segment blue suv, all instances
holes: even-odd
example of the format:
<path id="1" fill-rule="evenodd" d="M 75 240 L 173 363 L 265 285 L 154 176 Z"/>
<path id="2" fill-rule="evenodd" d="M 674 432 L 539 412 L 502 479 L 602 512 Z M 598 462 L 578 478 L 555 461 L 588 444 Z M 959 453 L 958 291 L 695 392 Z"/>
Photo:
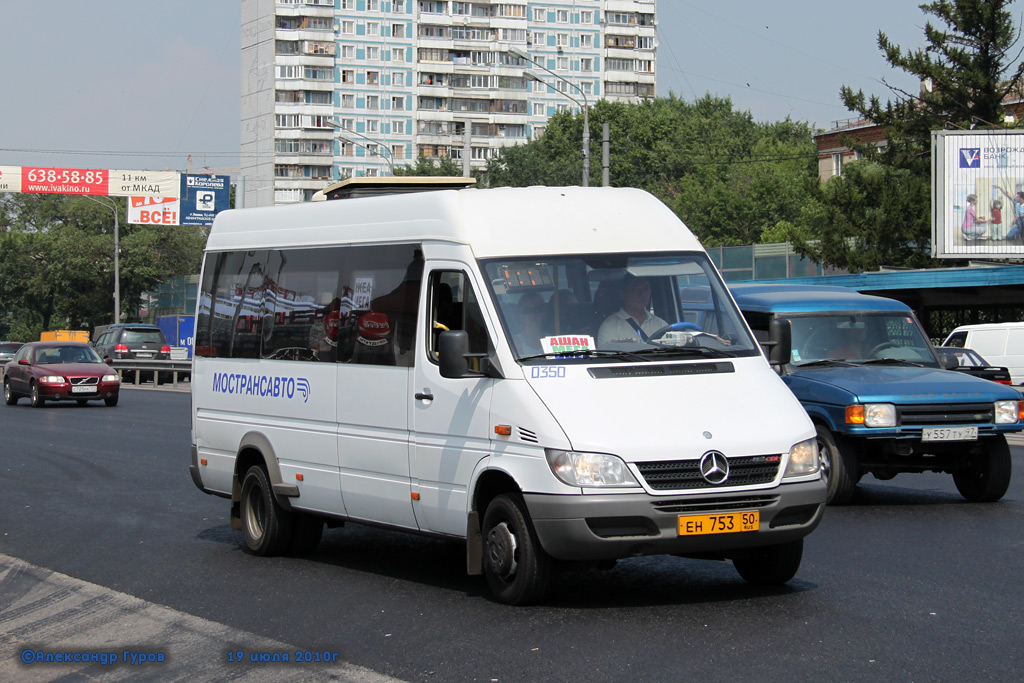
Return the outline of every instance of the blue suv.
<path id="1" fill-rule="evenodd" d="M 730 290 L 756 336 L 767 348 L 785 383 L 802 404 L 816 426 L 822 471 L 827 483 L 828 503 L 848 503 L 865 472 L 885 481 L 902 472 L 936 471 L 952 474 L 957 489 L 968 501 L 996 501 L 1006 493 L 1011 477 L 1011 457 L 1005 434 L 1024 430 L 1022 395 L 1017 389 L 946 369 L 909 306 L 896 300 L 861 294 L 843 287 L 777 284 L 732 284 Z"/>

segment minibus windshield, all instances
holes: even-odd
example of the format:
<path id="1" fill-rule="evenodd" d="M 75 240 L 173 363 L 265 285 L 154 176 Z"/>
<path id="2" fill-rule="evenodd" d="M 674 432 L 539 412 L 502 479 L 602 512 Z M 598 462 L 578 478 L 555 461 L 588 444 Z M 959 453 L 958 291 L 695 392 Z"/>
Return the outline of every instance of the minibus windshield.
<path id="1" fill-rule="evenodd" d="M 752 356 L 760 353 L 711 262 L 704 253 L 585 254 L 489 259 L 480 263 L 516 359 L 526 362 L 549 360 L 553 358 L 638 361 L 700 357 L 714 358 Z"/>

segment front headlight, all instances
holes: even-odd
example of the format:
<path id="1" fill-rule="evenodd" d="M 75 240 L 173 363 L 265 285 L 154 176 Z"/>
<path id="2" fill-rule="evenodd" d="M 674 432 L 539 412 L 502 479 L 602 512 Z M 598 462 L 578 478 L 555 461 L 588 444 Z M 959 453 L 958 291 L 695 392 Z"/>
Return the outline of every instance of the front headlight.
<path id="1" fill-rule="evenodd" d="M 111 375 L 106 375 L 102 377 L 102 382 L 115 382 L 119 381 L 118 375 L 114 374 L 109 374 Z"/>
<path id="2" fill-rule="evenodd" d="M 1019 421 L 1021 409 L 1020 406 L 1021 402 L 1013 400 L 995 401 L 995 424 L 1013 424 Z"/>
<path id="3" fill-rule="evenodd" d="M 819 456 L 816 438 L 812 438 L 795 444 L 790 450 L 789 457 L 784 477 L 791 477 L 815 474 L 819 468 Z"/>
<path id="4" fill-rule="evenodd" d="M 570 486 L 583 487 L 635 487 L 639 485 L 621 458 L 610 454 L 590 453 L 546 449 L 545 453 L 550 467 L 557 478 Z"/>
<path id="5" fill-rule="evenodd" d="M 44 376 L 40 378 L 40 383 L 53 384 L 60 384 L 64 383 L 64 378 L 60 376 Z"/>
<path id="6" fill-rule="evenodd" d="M 850 405 L 846 407 L 846 424 L 863 425 L 869 427 L 896 427 L 896 408 L 894 404 L 882 403 L 875 404 L 870 403 Z"/>

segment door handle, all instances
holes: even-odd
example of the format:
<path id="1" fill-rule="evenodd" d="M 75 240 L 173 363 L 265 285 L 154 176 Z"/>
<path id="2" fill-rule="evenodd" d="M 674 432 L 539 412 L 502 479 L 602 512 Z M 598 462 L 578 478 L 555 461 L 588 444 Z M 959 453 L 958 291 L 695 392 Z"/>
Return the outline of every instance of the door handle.
<path id="1" fill-rule="evenodd" d="M 422 392 L 418 392 L 414 394 L 414 398 L 418 400 L 433 400 L 434 397 L 429 388 L 425 388 Z"/>

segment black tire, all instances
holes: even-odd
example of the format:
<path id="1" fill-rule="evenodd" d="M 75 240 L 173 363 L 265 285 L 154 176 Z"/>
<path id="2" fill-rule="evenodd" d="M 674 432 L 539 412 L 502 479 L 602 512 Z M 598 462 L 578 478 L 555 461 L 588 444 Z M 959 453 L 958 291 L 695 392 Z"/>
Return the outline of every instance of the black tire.
<path id="1" fill-rule="evenodd" d="M 103 398 L 106 406 L 111 407 L 117 406 L 119 397 L 119 394 Z"/>
<path id="2" fill-rule="evenodd" d="M 491 501 L 485 512 L 482 529 L 484 574 L 495 599 L 503 603 L 515 605 L 531 604 L 541 601 L 546 594 L 552 571 L 552 560 L 541 547 L 537 539 L 525 505 L 520 496 L 511 494 L 502 494 Z"/>
<path id="3" fill-rule="evenodd" d="M 30 402 L 33 407 L 39 408 L 44 406 L 45 402 L 39 390 L 38 385 L 34 380 L 30 385 Z"/>
<path id="4" fill-rule="evenodd" d="M 11 390 L 10 386 L 9 381 L 5 380 L 4 383 L 4 397 L 6 405 L 16 405 L 20 397 Z"/>
<path id="5" fill-rule="evenodd" d="M 785 543 L 756 549 L 733 560 L 735 569 L 744 580 L 755 585 L 777 585 L 787 582 L 796 575 L 802 560 L 803 538 Z"/>
<path id="6" fill-rule="evenodd" d="M 241 494 L 241 514 L 242 526 L 246 544 L 253 553 L 260 556 L 270 556 L 279 555 L 287 551 L 292 537 L 292 518 L 291 513 L 282 509 L 274 498 L 268 476 L 262 465 L 254 465 L 248 470 L 243 479 Z"/>
<path id="7" fill-rule="evenodd" d="M 299 513 L 293 513 L 293 522 L 292 535 L 288 553 L 292 555 L 304 555 L 314 553 L 321 540 L 324 527 L 324 523 L 321 518 L 311 515 Z"/>
<path id="8" fill-rule="evenodd" d="M 973 502 L 991 502 L 999 500 L 1006 492 L 1011 481 L 1012 469 L 1010 449 L 1003 434 L 985 439 L 983 451 L 977 455 L 968 458 L 965 469 L 953 473 L 953 478 L 957 489 L 966 500 Z"/>
<path id="9" fill-rule="evenodd" d="M 849 447 L 845 447 L 839 442 L 828 428 L 822 425 L 816 425 L 820 464 L 822 477 L 827 487 L 827 494 L 826 503 L 832 505 L 840 505 L 848 503 L 853 497 L 858 479 L 856 457 Z"/>

